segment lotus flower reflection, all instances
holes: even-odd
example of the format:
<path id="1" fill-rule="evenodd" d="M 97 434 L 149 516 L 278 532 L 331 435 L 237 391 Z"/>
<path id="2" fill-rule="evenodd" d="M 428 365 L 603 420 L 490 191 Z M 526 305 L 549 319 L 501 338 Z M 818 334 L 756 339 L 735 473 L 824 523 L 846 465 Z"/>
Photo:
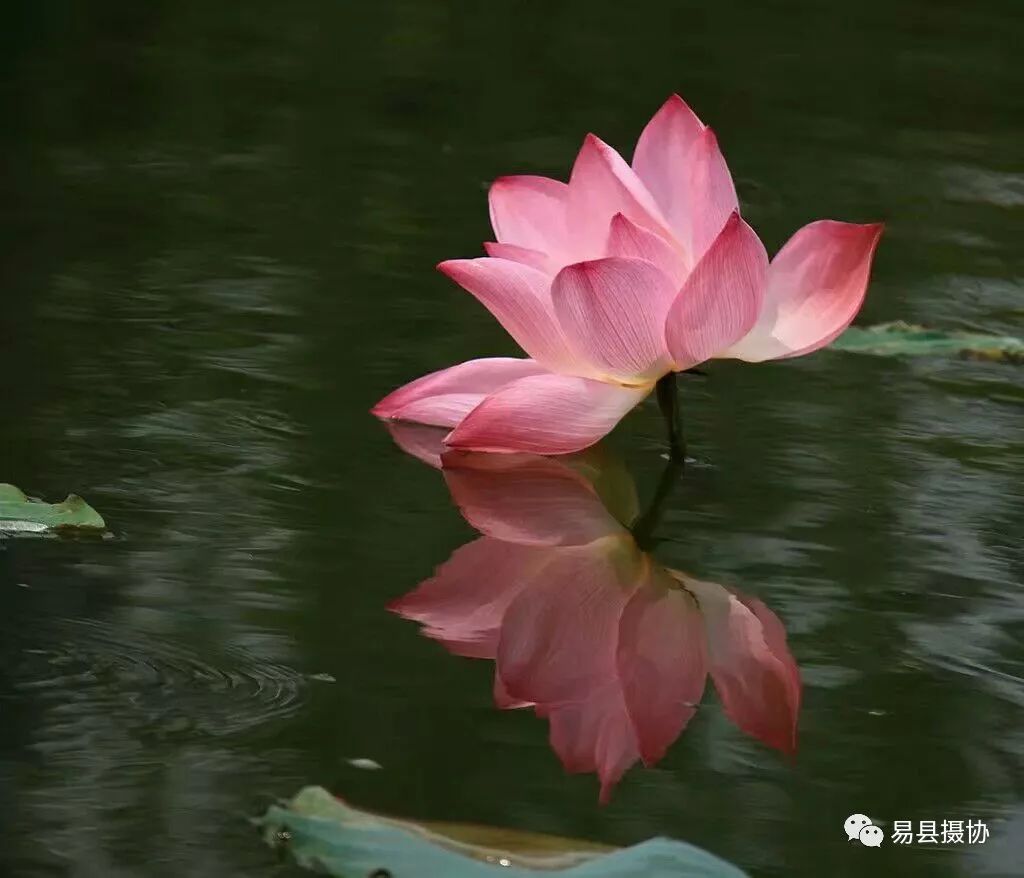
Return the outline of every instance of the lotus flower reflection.
<path id="1" fill-rule="evenodd" d="M 594 449 L 586 456 L 556 460 L 529 455 L 501 455 L 449 452 L 443 458 L 445 479 L 462 514 L 483 536 L 455 551 L 431 578 L 391 605 L 392 610 L 423 625 L 423 632 L 458 655 L 496 661 L 494 697 L 502 708 L 530 707 L 550 723 L 550 742 L 569 772 L 598 772 L 603 802 L 626 769 L 639 759 L 649 765 L 659 760 L 696 713 L 709 672 L 727 716 L 744 731 L 785 752 L 794 751 L 801 682 L 780 621 L 759 600 L 664 567 L 642 551 L 625 523 L 637 519 L 636 493 L 628 476 Z M 405 434 L 398 441 L 428 461 L 433 458 L 421 436 Z"/>
<path id="2" fill-rule="evenodd" d="M 641 133 L 631 167 L 607 144 L 589 134 L 575 161 L 568 184 L 538 176 L 503 177 L 493 184 L 488 198 L 496 242 L 484 244 L 488 257 L 442 262 L 439 269 L 477 297 L 530 357 L 475 359 L 420 378 L 390 394 L 373 409 L 378 416 L 453 428 L 446 441 L 450 447 L 486 451 L 556 454 L 578 451 L 596 442 L 649 393 L 659 379 L 716 357 L 756 361 L 803 355 L 825 346 L 847 327 L 862 304 L 881 226 L 821 220 L 799 229 L 770 262 L 758 235 L 741 218 L 732 179 L 715 137 L 677 95 L 666 102 Z"/>

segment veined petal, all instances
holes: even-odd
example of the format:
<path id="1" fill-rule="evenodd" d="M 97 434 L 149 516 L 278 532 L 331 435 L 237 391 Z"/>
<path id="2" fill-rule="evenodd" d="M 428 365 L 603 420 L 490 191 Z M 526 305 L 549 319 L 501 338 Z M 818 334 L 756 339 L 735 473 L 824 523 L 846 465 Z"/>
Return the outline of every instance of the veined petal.
<path id="1" fill-rule="evenodd" d="M 562 375 L 549 374 L 528 377 L 509 385 L 485 399 L 445 440 L 450 447 L 468 450 L 504 452 L 531 452 L 539 454 L 563 454 L 582 450 L 607 435 L 624 415 L 650 393 L 654 385 L 628 386 Z"/>
<path id="2" fill-rule="evenodd" d="M 424 635 L 441 642 L 455 655 L 495 659 L 502 620 L 509 605 L 543 568 L 550 556 L 538 548 L 505 543 L 484 536 L 456 550 L 445 563 L 438 567 L 433 577 L 424 581 L 414 590 L 389 604 L 388 609 L 405 618 L 422 623 Z"/>
<path id="3" fill-rule="evenodd" d="M 633 168 L 651 193 L 679 241 L 684 245 L 691 266 L 697 262 L 720 231 L 731 213 L 739 208 L 732 179 L 713 132 L 705 126 L 678 95 L 673 95 L 658 111 L 642 132 L 633 158 Z"/>
<path id="4" fill-rule="evenodd" d="M 754 362 L 809 353 L 827 345 L 847 328 L 862 305 L 867 289 L 873 256 L 883 229 L 882 223 L 861 225 L 821 219 L 798 230 L 773 259 L 768 271 L 767 288 L 762 313 L 750 333 L 722 355 Z"/>
<path id="5" fill-rule="evenodd" d="M 757 235 L 735 212 L 714 243 L 708 250 L 687 279 L 669 311 L 665 328 L 666 341 L 677 370 L 689 368 L 720 353 L 748 333 L 758 318 L 764 296 L 768 265 L 767 254 Z"/>
<path id="6" fill-rule="evenodd" d="M 492 226 L 499 242 L 550 254 L 559 253 L 564 249 L 566 238 L 566 210 L 568 195 L 568 184 L 540 176 L 504 176 L 494 182 L 489 191 L 489 203 Z"/>
<path id="7" fill-rule="evenodd" d="M 533 360 L 510 358 L 485 358 L 470 361 L 423 376 L 392 392 L 373 407 L 371 413 L 382 419 L 398 419 L 437 426 L 454 427 L 487 396 L 521 378 L 549 374 L 545 368 Z"/>
<path id="8" fill-rule="evenodd" d="M 671 280 L 677 290 L 687 275 L 687 265 L 678 247 L 670 243 L 660 236 L 637 225 L 620 213 L 614 216 L 611 223 L 606 250 L 608 256 L 642 259 L 656 266 Z"/>
<path id="9" fill-rule="evenodd" d="M 550 302 L 550 277 L 539 270 L 511 260 L 485 257 L 471 260 L 452 260 L 440 263 L 439 270 L 470 292 L 485 306 L 520 346 L 533 358 L 553 370 L 572 371 L 574 360 L 554 317 Z"/>
<path id="10" fill-rule="evenodd" d="M 574 164 L 569 185 L 567 220 L 569 233 L 568 250 L 572 255 L 570 261 L 598 258 L 605 255 L 604 249 L 612 216 L 621 213 L 637 225 L 668 237 L 671 233 L 654 199 L 634 172 L 615 150 L 592 134 L 588 134 Z"/>
<path id="11" fill-rule="evenodd" d="M 662 568 L 653 564 L 648 582 L 632 594 L 620 618 L 617 657 L 618 670 L 626 706 L 635 729 L 641 755 L 645 763 L 650 765 L 658 761 L 683 730 L 695 712 L 703 694 L 707 675 L 707 658 L 702 617 L 694 598 L 679 586 Z"/>
<path id="12" fill-rule="evenodd" d="M 615 655 L 618 621 L 627 600 L 643 572 L 643 560 L 631 539 L 612 537 L 586 546 L 549 552 L 553 559 L 510 604 L 503 618 L 497 656 L 498 670 L 510 696 L 539 703 L 582 702 L 603 685 L 616 680 Z"/>
<path id="13" fill-rule="evenodd" d="M 640 755 L 635 730 L 627 712 L 615 664 L 616 621 L 626 600 L 648 566 L 628 534 L 622 534 L 582 547 L 546 551 L 555 559 L 516 598 L 505 613 L 498 649 L 495 699 L 503 708 L 534 704 L 537 715 L 550 721 L 550 743 L 568 772 L 596 771 L 601 780 L 600 803 L 608 803 L 613 787 Z"/>
<path id="14" fill-rule="evenodd" d="M 720 585 L 686 577 L 685 585 L 697 598 L 707 634 L 710 672 L 726 714 L 742 730 L 787 753 L 792 753 L 796 746 L 796 726 L 799 707 L 800 687 L 798 672 L 783 638 L 779 641 L 781 624 L 770 625 L 773 644 L 769 645 L 765 625 L 754 611 L 734 594 Z M 769 612 L 761 603 L 757 606 L 762 615 Z"/>
<path id="15" fill-rule="evenodd" d="M 689 249 L 695 264 L 700 260 L 718 236 L 732 213 L 739 212 L 738 200 L 732 178 L 713 131 L 707 127 L 694 146 L 690 158 L 692 205 L 688 223 L 688 239 Z"/>
<path id="16" fill-rule="evenodd" d="M 573 773 L 594 771 L 599 775 L 601 786 L 599 800 L 602 805 L 610 801 L 612 790 L 628 768 L 638 760 L 639 752 L 634 730 L 624 704 L 622 694 L 615 680 L 610 680 L 590 693 L 585 701 L 537 705 L 537 715 L 548 719 L 550 726 L 550 743 L 562 762 L 566 772 Z"/>
<path id="17" fill-rule="evenodd" d="M 550 275 L 554 274 L 558 267 L 554 261 L 544 252 L 510 244 L 491 242 L 485 242 L 484 247 L 489 257 L 498 258 L 520 263 L 536 269 Z"/>
<path id="18" fill-rule="evenodd" d="M 466 520 L 480 532 L 507 542 L 545 546 L 583 545 L 606 536 L 626 533 L 625 529 L 609 514 L 592 484 L 579 473 L 557 460 L 534 455 L 497 455 L 454 451 L 444 455 L 443 462 L 445 479 L 453 498 Z"/>
<path id="19" fill-rule="evenodd" d="M 775 669 L 785 693 L 785 702 L 791 713 L 783 725 L 785 731 L 781 740 L 788 741 L 790 750 L 795 752 L 798 715 L 802 699 L 802 686 L 799 668 L 788 646 L 786 632 L 778 616 L 760 600 L 733 590 L 732 594 L 756 617 L 762 628 L 762 634 L 769 651 L 778 663 Z"/>
<path id="20" fill-rule="evenodd" d="M 672 219 L 679 211 L 686 212 L 688 194 L 686 187 L 689 182 L 685 161 L 689 153 L 706 128 L 699 118 L 678 94 L 672 94 L 646 125 L 637 142 L 632 164 L 634 170 L 655 198 L 667 218 Z"/>
<path id="21" fill-rule="evenodd" d="M 629 382 L 653 381 L 670 370 L 671 360 L 665 346 L 665 319 L 676 291 L 670 279 L 651 263 L 642 260 L 611 257 L 571 265 L 561 270 L 555 278 L 551 289 L 552 303 L 561 328 L 575 351 L 604 374 Z"/>

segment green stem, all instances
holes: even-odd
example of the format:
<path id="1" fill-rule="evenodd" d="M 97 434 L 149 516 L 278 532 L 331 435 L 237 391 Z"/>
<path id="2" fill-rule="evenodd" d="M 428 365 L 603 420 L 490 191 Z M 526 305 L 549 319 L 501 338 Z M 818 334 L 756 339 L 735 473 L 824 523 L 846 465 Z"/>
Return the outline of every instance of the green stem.
<path id="1" fill-rule="evenodd" d="M 656 393 L 660 409 L 666 421 L 669 446 L 669 459 L 676 462 L 685 462 L 686 450 L 682 429 L 680 408 L 678 398 L 676 372 L 669 372 L 656 383 Z"/>

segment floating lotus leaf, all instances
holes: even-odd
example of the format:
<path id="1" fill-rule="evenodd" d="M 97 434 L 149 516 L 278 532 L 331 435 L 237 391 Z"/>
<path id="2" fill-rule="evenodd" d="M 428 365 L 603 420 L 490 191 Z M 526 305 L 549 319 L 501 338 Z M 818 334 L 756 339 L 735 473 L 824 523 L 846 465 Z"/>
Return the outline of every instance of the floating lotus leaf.
<path id="1" fill-rule="evenodd" d="M 1024 339 L 958 331 L 943 331 L 898 321 L 867 327 L 851 327 L 830 345 L 835 350 L 877 355 L 922 356 L 952 355 L 972 359 L 1017 363 L 1024 363 Z"/>
<path id="2" fill-rule="evenodd" d="M 674 840 L 656 838 L 628 848 L 619 849 L 540 834 L 470 825 L 414 822 L 357 810 L 318 786 L 302 789 L 288 805 L 272 806 L 258 822 L 268 844 L 286 847 L 300 865 L 339 878 L 525 878 L 542 874 L 567 878 L 746 878 L 739 869 L 696 847 Z"/>
<path id="3" fill-rule="evenodd" d="M 104 520 L 87 502 L 77 495 L 71 493 L 63 502 L 52 504 L 29 498 L 13 484 L 0 483 L 0 533 L 42 533 L 72 529 L 102 532 L 106 527 Z"/>

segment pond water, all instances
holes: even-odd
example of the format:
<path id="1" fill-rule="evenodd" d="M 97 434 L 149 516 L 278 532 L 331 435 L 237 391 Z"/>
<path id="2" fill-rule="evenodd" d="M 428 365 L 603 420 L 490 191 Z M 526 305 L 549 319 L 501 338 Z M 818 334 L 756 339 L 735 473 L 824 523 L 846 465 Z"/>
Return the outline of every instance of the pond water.
<path id="1" fill-rule="evenodd" d="M 564 175 L 588 129 L 628 153 L 646 118 L 675 90 L 716 128 L 748 217 L 773 252 L 799 225 L 819 217 L 887 222 L 862 323 L 898 320 L 1024 335 L 1024 67 L 1019 63 L 1017 3 L 714 3 L 465 4 L 402 0 L 375 4 L 101 3 L 20 4 L 4 24 L 3 97 L 0 479 L 52 500 L 76 490 L 106 516 L 112 540 L 9 540 L 0 545 L 0 871 L 17 876 L 252 876 L 289 874 L 245 820 L 306 783 L 321 783 L 362 806 L 421 818 L 485 822 L 627 845 L 659 833 L 687 839 L 761 876 L 1007 876 L 1024 874 L 1024 393 L 1019 366 L 948 359 L 904 361 L 830 352 L 756 367 L 725 361 L 682 383 L 692 462 L 667 505 L 655 553 L 662 562 L 759 597 L 782 618 L 805 683 L 798 752 L 792 763 L 729 725 L 712 696 L 656 768 L 631 770 L 603 808 L 593 775 L 565 776 L 537 717 L 492 707 L 490 663 L 455 658 L 386 609 L 472 536 L 436 471 L 401 453 L 367 409 L 393 386 L 459 360 L 516 351 L 492 317 L 432 267 L 441 259 L 474 256 L 488 236 L 485 184 L 507 172 Z M 984 819 L 992 836 L 982 845 L 851 847 L 841 826 L 853 811 L 891 820 Z M 649 499 L 663 470 L 663 427 L 653 399 L 630 415 L 609 441 Z"/>

